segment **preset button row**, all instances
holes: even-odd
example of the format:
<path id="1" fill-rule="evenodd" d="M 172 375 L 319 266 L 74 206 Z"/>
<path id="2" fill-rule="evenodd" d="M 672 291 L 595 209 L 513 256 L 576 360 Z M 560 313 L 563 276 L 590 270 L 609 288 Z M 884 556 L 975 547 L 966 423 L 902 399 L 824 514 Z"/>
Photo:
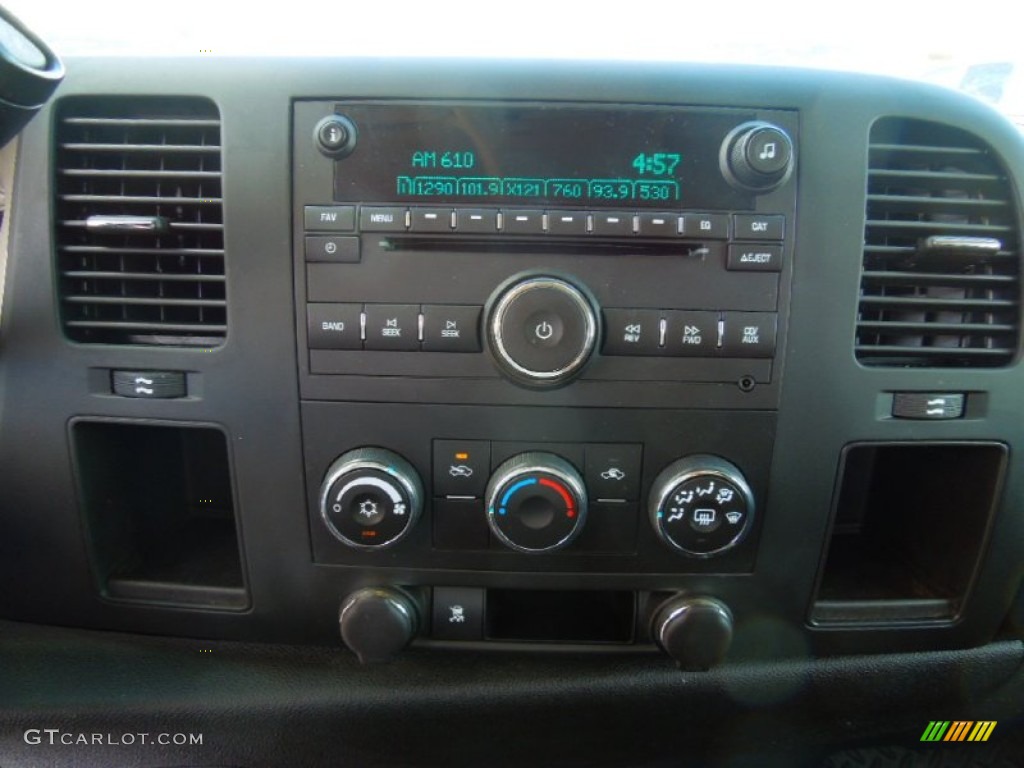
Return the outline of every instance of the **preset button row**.
<path id="1" fill-rule="evenodd" d="M 362 232 L 407 232 L 437 234 L 492 234 L 672 238 L 729 240 L 731 230 L 735 240 L 781 241 L 785 233 L 785 217 L 781 215 L 659 212 L 522 209 L 382 206 L 361 206 L 359 213 L 359 227 Z"/>
<path id="2" fill-rule="evenodd" d="M 480 318 L 483 307 L 466 305 L 425 305 L 330 303 L 312 303 L 307 305 L 308 344 L 310 349 L 458 352 L 480 352 Z"/>

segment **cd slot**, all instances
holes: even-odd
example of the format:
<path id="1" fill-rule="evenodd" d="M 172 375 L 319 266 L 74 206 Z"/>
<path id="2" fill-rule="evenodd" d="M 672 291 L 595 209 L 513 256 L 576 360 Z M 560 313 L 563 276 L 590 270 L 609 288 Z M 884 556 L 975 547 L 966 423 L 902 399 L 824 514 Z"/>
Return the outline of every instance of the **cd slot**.
<path id="1" fill-rule="evenodd" d="M 467 237 L 463 235 L 438 235 L 434 236 L 388 236 L 377 242 L 381 250 L 389 252 L 413 251 L 417 252 L 470 253 L 492 252 L 509 253 L 536 253 L 555 252 L 562 254 L 620 255 L 626 253 L 660 254 L 673 257 L 686 256 L 696 258 L 718 257 L 723 251 L 723 243 L 695 240 L 677 241 L 651 240 L 640 238 L 609 240 L 594 238 L 549 237 L 527 240 L 521 238 L 498 235 L 483 237 Z"/>

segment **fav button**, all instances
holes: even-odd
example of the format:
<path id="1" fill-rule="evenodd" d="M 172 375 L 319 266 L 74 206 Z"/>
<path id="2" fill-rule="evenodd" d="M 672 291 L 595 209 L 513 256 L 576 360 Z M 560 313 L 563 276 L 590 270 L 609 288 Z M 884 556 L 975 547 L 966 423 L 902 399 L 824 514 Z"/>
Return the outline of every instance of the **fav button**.
<path id="1" fill-rule="evenodd" d="M 320 206 L 306 205 L 304 209 L 304 226 L 306 230 L 333 231 L 352 231 L 355 227 L 355 206 Z"/>

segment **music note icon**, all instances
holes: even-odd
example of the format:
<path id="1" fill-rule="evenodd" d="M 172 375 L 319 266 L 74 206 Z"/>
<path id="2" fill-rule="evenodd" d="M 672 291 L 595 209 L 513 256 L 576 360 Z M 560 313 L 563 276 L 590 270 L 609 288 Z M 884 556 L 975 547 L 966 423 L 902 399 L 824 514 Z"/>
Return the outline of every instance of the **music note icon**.
<path id="1" fill-rule="evenodd" d="M 761 152 L 758 156 L 760 160 L 770 160 L 776 157 L 776 142 L 769 142 L 764 145 Z"/>

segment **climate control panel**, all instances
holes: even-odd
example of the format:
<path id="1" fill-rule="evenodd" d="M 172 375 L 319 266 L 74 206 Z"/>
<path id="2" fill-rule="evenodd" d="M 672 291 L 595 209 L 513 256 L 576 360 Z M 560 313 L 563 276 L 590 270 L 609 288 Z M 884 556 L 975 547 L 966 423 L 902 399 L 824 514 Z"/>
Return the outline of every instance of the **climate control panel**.
<path id="1" fill-rule="evenodd" d="M 315 558 L 321 562 L 368 566 L 482 571 L 601 572 L 614 573 L 743 572 L 752 568 L 760 520 L 756 513 L 758 495 L 763 495 L 773 427 L 772 414 L 725 415 L 738 428 L 722 429 L 722 415 L 646 413 L 631 419 L 614 412 L 562 411 L 548 419 L 539 440 L 520 433 L 539 426 L 530 413 L 518 429 L 489 421 L 514 417 L 519 408 L 504 414 L 485 409 L 385 405 L 357 408 L 335 403 L 306 404 L 310 480 L 316 492 L 311 521 Z M 483 431 L 498 428 L 524 439 L 494 440 Z M 434 434 L 450 435 L 427 440 L 418 438 L 427 422 Z M 361 445 L 339 445 L 339 438 L 360 439 Z M 450 436 L 456 428 L 467 437 Z"/>

